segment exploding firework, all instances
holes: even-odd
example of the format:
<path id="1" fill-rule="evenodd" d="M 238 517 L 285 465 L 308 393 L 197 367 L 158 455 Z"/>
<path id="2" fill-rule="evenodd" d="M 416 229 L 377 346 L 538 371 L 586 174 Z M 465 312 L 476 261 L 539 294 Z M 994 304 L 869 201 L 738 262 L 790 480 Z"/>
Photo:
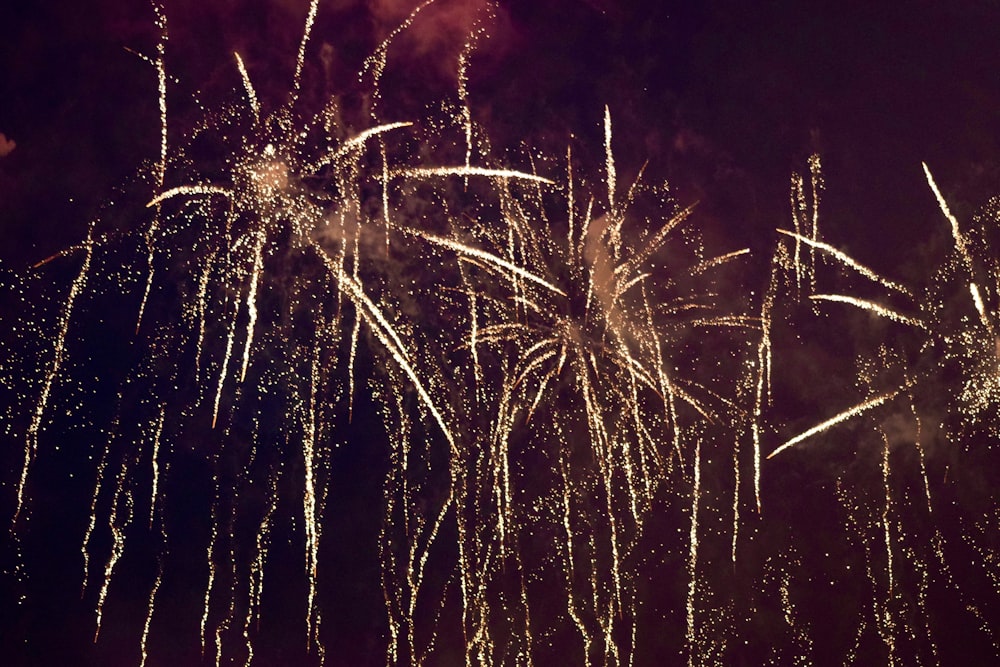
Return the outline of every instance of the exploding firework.
<path id="1" fill-rule="evenodd" d="M 4 380 L 10 527 L 5 545 L 15 629 L 26 638 L 25 662 L 63 627 L 46 622 L 54 600 L 77 599 L 66 625 L 99 660 L 132 664 L 659 664 L 860 662 L 941 663 L 977 650 L 1000 651 L 989 620 L 997 612 L 996 521 L 993 492 L 972 469 L 988 464 L 1000 397 L 999 268 L 995 258 L 996 201 L 964 230 L 927 170 L 927 180 L 951 229 L 952 253 L 923 290 L 883 276 L 821 238 L 819 210 L 824 185 L 818 155 L 792 181 L 792 229 L 782 229 L 760 294 L 735 276 L 750 250 L 701 238 L 697 207 L 679 205 L 664 186 L 616 156 L 611 103 L 594 122 L 604 139 L 597 150 L 572 136 L 555 155 L 532 148 L 497 152 L 470 103 L 470 66 L 500 8 L 488 2 L 473 14 L 457 59 L 457 87 L 431 110 L 389 103 L 386 74 L 394 44 L 434 11 L 434 1 L 416 4 L 358 66 L 362 94 L 320 98 L 307 85 L 320 3 L 305 5 L 292 73 L 278 98 L 258 92 L 254 63 L 232 55 L 232 100 L 188 123 L 171 120 L 182 83 L 171 77 L 168 11 L 154 4 L 158 41 L 145 59 L 159 116 L 158 153 L 89 226 L 83 241 L 18 273 L 4 272 Z M 880 340 L 849 370 L 858 400 L 824 398 L 805 418 L 788 397 L 787 377 L 800 375 L 799 330 L 818 347 L 829 339 L 811 323 L 832 313 L 838 325 Z M 48 555 L 52 525 L 72 536 L 72 553 Z M 865 287 L 823 292 L 828 279 Z M 957 635 L 943 617 L 954 611 L 963 619 Z M 787 435 L 807 418 L 818 425 Z"/>

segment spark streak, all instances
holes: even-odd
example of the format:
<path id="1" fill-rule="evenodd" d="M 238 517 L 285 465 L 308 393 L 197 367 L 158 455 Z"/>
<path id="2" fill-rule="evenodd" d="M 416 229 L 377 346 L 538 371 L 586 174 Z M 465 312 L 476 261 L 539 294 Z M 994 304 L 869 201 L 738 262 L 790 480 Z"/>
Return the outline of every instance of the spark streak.
<path id="1" fill-rule="evenodd" d="M 845 295 L 835 294 L 815 294 L 810 296 L 810 299 L 844 303 L 872 312 L 880 316 L 904 324 L 923 329 L 928 329 L 927 325 L 921 320 L 904 315 L 874 302 Z"/>
<path id="2" fill-rule="evenodd" d="M 787 441 L 769 454 L 766 459 L 771 459 L 783 451 L 803 441 L 851 418 L 864 413 L 881 405 L 891 400 L 911 387 L 913 381 L 909 381 L 901 387 L 877 396 L 850 408 L 842 412 L 795 437 Z"/>
<path id="3" fill-rule="evenodd" d="M 31 463 L 37 453 L 42 422 L 53 386 L 60 372 L 66 353 L 66 339 L 76 300 L 85 288 L 93 254 L 93 245 L 92 240 L 93 224 L 88 231 L 85 256 L 79 272 L 71 285 L 65 304 L 58 321 L 58 332 L 56 337 L 54 353 L 45 376 L 44 383 L 27 432 L 22 469 L 17 488 L 16 508 L 12 519 L 11 530 L 14 530 L 23 507 L 25 489 Z"/>

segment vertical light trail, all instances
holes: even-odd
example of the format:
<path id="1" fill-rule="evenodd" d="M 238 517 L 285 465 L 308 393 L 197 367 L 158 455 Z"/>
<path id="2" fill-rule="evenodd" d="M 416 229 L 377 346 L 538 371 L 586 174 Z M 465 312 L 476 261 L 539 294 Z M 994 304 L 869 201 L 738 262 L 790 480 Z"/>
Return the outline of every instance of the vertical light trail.
<path id="1" fill-rule="evenodd" d="M 116 488 L 109 516 L 109 528 L 112 535 L 112 550 L 105 567 L 103 583 L 99 593 L 96 609 L 96 626 L 94 638 L 95 644 L 100 634 L 104 603 L 106 599 L 115 567 L 124 554 L 126 535 L 126 531 L 131 522 L 133 514 L 133 500 L 130 488 L 125 488 L 125 483 L 127 472 L 127 460 L 123 460 L 117 478 Z M 120 511 L 124 511 L 124 518 L 119 520 Z"/>
<path id="2" fill-rule="evenodd" d="M 888 437 L 883 430 L 882 435 L 884 443 L 881 468 L 883 480 L 884 502 L 881 518 L 886 552 L 886 569 L 888 584 L 886 600 L 882 619 L 884 626 L 883 636 L 888 652 L 889 665 L 895 665 L 895 620 L 892 614 L 892 602 L 895 597 L 895 579 L 892 546 L 893 541 L 891 533 L 889 516 L 891 507 L 890 470 L 889 460 L 890 446 Z"/>
<path id="3" fill-rule="evenodd" d="M 606 155 L 605 162 L 606 179 L 608 202 L 608 215 L 611 216 L 615 215 L 616 172 L 611 143 L 612 139 L 612 124 L 609 106 L 605 105 L 604 128 L 605 151 Z"/>
<path id="4" fill-rule="evenodd" d="M 157 495 L 159 476 L 159 446 L 165 419 L 165 406 L 161 406 L 159 419 L 157 425 L 153 441 L 151 460 L 152 472 L 152 479 L 150 501 L 149 528 L 152 529 L 154 520 L 154 516 L 157 504 Z"/>
<path id="5" fill-rule="evenodd" d="M 371 117 L 374 121 L 378 122 L 378 107 L 381 100 L 381 78 L 387 63 L 388 50 L 393 40 L 410 26 L 420 12 L 436 0 L 425 0 L 412 11 L 409 16 L 382 41 L 374 53 L 365 60 L 359 76 L 359 81 L 363 80 L 364 74 L 371 69 L 373 79 L 372 86 L 373 91 L 371 103 Z"/>
<path id="6" fill-rule="evenodd" d="M 305 565 L 308 584 L 307 615 L 306 621 L 307 631 L 307 641 L 309 646 L 318 646 L 318 627 L 315 623 L 318 562 L 318 550 L 320 535 L 320 528 L 317 516 L 315 474 L 316 402 L 319 356 L 317 347 L 310 365 L 310 384 L 309 395 L 303 408 L 303 456 L 304 462 L 303 519 L 306 536 L 305 545 Z"/>
<path id="7" fill-rule="evenodd" d="M 162 556 L 158 566 L 157 576 L 151 591 L 147 607 L 147 611 L 140 643 L 140 652 L 141 656 L 140 667 L 144 667 L 148 658 L 147 649 L 147 645 L 150 627 L 154 611 L 157 595 L 162 581 L 163 571 Z"/>
<path id="8" fill-rule="evenodd" d="M 318 6 L 318 0 L 311 0 L 305 24 L 296 59 L 296 65 L 293 80 L 289 107 L 293 106 L 300 91 L 302 71 L 304 64 L 305 51 L 309 40 L 317 12 Z"/>
<path id="9" fill-rule="evenodd" d="M 216 427 L 219 411 L 223 387 L 228 371 L 228 367 L 232 352 L 236 321 L 236 312 L 234 312 L 229 326 L 227 338 L 226 349 L 222 365 L 220 370 L 213 410 L 212 429 Z"/>
<path id="10" fill-rule="evenodd" d="M 166 44 L 168 40 L 167 18 L 161 2 L 152 2 L 156 16 L 155 24 L 159 31 L 159 38 L 157 44 L 157 56 L 154 62 L 157 71 L 158 93 L 158 105 L 160 120 L 160 154 L 156 172 L 156 190 L 158 194 L 163 189 L 167 165 L 168 143 L 167 114 L 167 83 L 165 59 Z M 147 279 L 137 318 L 135 333 L 139 332 L 154 278 L 154 266 L 155 238 L 159 228 L 161 206 L 157 203 L 153 218 L 145 234 L 145 240 L 147 248 Z"/>
<path id="11" fill-rule="evenodd" d="M 260 112 L 258 99 L 242 58 L 239 53 L 233 52 L 237 65 L 247 96 L 247 100 L 253 113 L 255 123 L 259 121 Z"/>
<path id="12" fill-rule="evenodd" d="M 258 315 L 256 299 L 259 286 L 262 279 L 263 267 L 263 253 L 266 236 L 262 233 L 257 235 L 257 241 L 254 253 L 254 263 L 246 300 L 246 306 L 248 318 L 240 377 L 240 382 L 244 381 L 250 361 L 250 353 Z"/>
<path id="13" fill-rule="evenodd" d="M 810 293 L 816 293 L 816 275 L 815 248 L 819 241 L 819 208 L 822 190 L 824 185 L 819 154 L 812 154 L 808 160 L 811 179 L 812 205 L 812 213 L 811 217 L 812 225 L 810 236 L 813 243 L 810 247 L 809 256 L 809 283 Z"/>
<path id="14" fill-rule="evenodd" d="M 110 442 L 108 442 L 102 452 L 101 458 L 98 465 L 94 488 L 90 505 L 90 514 L 88 523 L 81 546 L 81 551 L 83 559 L 83 580 L 81 590 L 81 597 L 85 594 L 89 581 L 90 557 L 90 540 L 96 525 L 97 517 L 97 505 L 100 492 L 103 487 L 104 474 L 107 465 Z M 117 419 L 112 431 L 112 439 L 116 431 Z"/>
<path id="15" fill-rule="evenodd" d="M 201 653 L 204 657 L 205 646 L 206 626 L 209 618 L 211 597 L 215 580 L 216 572 L 214 552 L 218 534 L 218 507 L 220 495 L 220 483 L 217 473 L 214 477 L 215 481 L 215 494 L 211 508 L 210 519 L 211 532 L 209 542 L 206 549 L 206 561 L 208 569 L 208 575 L 203 604 L 203 612 L 200 623 Z"/>
<path id="16" fill-rule="evenodd" d="M 37 453 L 40 430 L 53 386 L 59 374 L 66 355 L 66 340 L 75 302 L 85 287 L 91 263 L 93 251 L 93 224 L 90 225 L 85 245 L 85 256 L 79 272 L 71 284 L 65 303 L 59 317 L 53 355 L 46 372 L 44 382 L 27 431 L 22 469 L 16 492 L 16 506 L 11 525 L 11 531 L 13 534 L 24 503 L 24 494 L 31 464 Z"/>
<path id="17" fill-rule="evenodd" d="M 695 614 L 695 604 L 697 589 L 698 535 L 698 512 L 700 495 L 701 475 L 700 450 L 701 446 L 701 437 L 697 437 L 695 446 L 694 475 L 692 498 L 691 517 L 689 536 L 689 557 L 688 561 L 689 579 L 686 609 L 687 613 L 686 619 L 687 623 L 686 638 L 688 646 L 688 667 L 693 667 L 696 659 L 696 652 L 697 632 Z"/>
<path id="18" fill-rule="evenodd" d="M 204 268 L 199 278 L 196 300 L 197 304 L 196 308 L 198 320 L 198 334 L 195 346 L 196 351 L 195 356 L 195 375 L 196 379 L 200 378 L 202 349 L 205 335 L 207 306 L 207 291 L 215 254 L 214 250 L 207 258 L 205 262 Z M 201 382 L 197 383 L 201 388 Z"/>

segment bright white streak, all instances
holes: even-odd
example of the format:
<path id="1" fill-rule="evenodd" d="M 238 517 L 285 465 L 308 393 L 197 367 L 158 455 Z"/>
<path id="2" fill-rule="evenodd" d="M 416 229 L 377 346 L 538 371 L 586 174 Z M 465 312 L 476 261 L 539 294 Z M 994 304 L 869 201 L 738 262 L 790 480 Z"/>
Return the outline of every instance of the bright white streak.
<path id="1" fill-rule="evenodd" d="M 31 463 L 37 451 L 39 432 L 52 388 L 61 368 L 65 354 L 65 344 L 72 313 L 76 299 L 83 290 L 86 283 L 93 253 L 92 236 L 93 225 L 91 225 L 86 242 L 86 253 L 81 269 L 72 283 L 63 309 L 60 315 L 53 357 L 45 376 L 45 381 L 27 432 L 22 470 L 17 489 L 17 501 L 11 527 L 12 532 L 23 507 L 25 488 Z"/>
<path id="2" fill-rule="evenodd" d="M 780 446 L 770 453 L 766 458 L 770 459 L 785 450 L 795 445 L 844 421 L 885 403 L 912 386 L 913 381 L 908 381 L 904 386 L 868 400 L 840 413 L 795 437 Z"/>
<path id="3" fill-rule="evenodd" d="M 562 296 L 567 296 L 565 292 L 542 278 L 500 257 L 474 247 L 463 244 L 453 240 L 405 228 L 399 228 L 402 232 L 412 235 L 434 244 L 449 248 L 455 251 L 493 264 L 544 287 L 553 292 Z"/>
<path id="4" fill-rule="evenodd" d="M 168 146 L 168 136 L 167 125 L 165 49 L 168 35 L 166 14 L 161 3 L 155 1 L 153 5 L 156 16 L 155 24 L 161 30 L 157 44 L 157 57 L 154 64 L 157 70 L 158 88 L 158 106 L 160 114 L 160 158 L 157 165 L 156 188 L 161 190 L 165 180 Z M 135 333 L 139 332 L 154 278 L 154 240 L 159 227 L 159 208 L 158 208 L 144 236 L 147 247 L 147 279 L 137 318 Z"/>
<path id="5" fill-rule="evenodd" d="M 696 275 L 701 273 L 708 269 L 713 268 L 727 262 L 740 256 L 750 254 L 749 247 L 738 250 L 705 260 L 694 266 L 691 270 L 691 275 Z"/>
<path id="6" fill-rule="evenodd" d="M 360 286 L 349 276 L 341 272 L 338 274 L 342 285 L 356 305 L 364 306 L 357 311 L 371 324 L 378 324 L 370 328 L 390 352 L 401 368 L 410 379 L 422 400 L 443 432 L 453 451 L 457 451 L 457 446 L 445 421 L 433 402 L 408 359 L 403 345 L 392 327 L 377 308 L 364 293 Z M 317 250 L 334 272 L 337 267 L 330 266 L 329 257 L 321 250 Z"/>
<path id="7" fill-rule="evenodd" d="M 243 358 L 240 377 L 240 382 L 244 381 L 249 364 L 250 354 L 258 313 L 256 303 L 257 294 L 263 271 L 263 255 L 264 237 L 261 233 L 254 257 L 253 273 L 251 277 L 246 303 L 248 314 L 248 321 L 243 354 Z"/>
<path id="8" fill-rule="evenodd" d="M 879 275 L 874 271 L 863 265 L 841 251 L 830 245 L 787 230 L 777 229 L 778 233 L 794 238 L 798 241 L 829 254 L 846 266 L 852 268 L 865 277 L 884 286 L 912 298 L 912 293 L 904 287 Z"/>
<path id="9" fill-rule="evenodd" d="M 960 230 L 958 221 L 952 213 L 948 205 L 935 182 L 927 164 L 922 162 L 922 164 L 928 183 L 934 194 L 939 204 L 940 209 L 950 223 L 953 238 L 955 242 L 956 246 L 968 268 L 971 270 L 972 262 L 965 239 Z"/>
<path id="10" fill-rule="evenodd" d="M 878 315 L 897 322 L 923 329 L 927 329 L 927 326 L 920 320 L 912 318 L 892 310 L 873 302 L 844 295 L 832 294 L 816 294 L 809 297 L 810 299 L 844 303 L 872 312 Z"/>
<path id="11" fill-rule="evenodd" d="M 606 159 L 606 179 L 608 195 L 609 212 L 614 213 L 615 207 L 616 172 L 611 145 L 612 135 L 612 124 L 609 106 L 605 105 L 604 128 L 604 132 Z"/>
<path id="12" fill-rule="evenodd" d="M 144 667 L 148 658 L 147 649 L 147 643 L 152 617 L 154 612 L 156 597 L 162 581 L 163 569 L 161 563 L 157 573 L 157 576 L 150 594 L 145 621 L 140 644 L 141 659 L 139 667 Z"/>
<path id="13" fill-rule="evenodd" d="M 396 129 L 412 126 L 413 122 L 394 122 L 367 129 L 343 142 L 340 146 L 325 157 L 310 166 L 306 171 L 315 171 L 342 158 L 353 150 L 360 148 L 368 139 Z"/>
<path id="14" fill-rule="evenodd" d="M 154 437 L 152 455 L 152 484 L 150 502 L 149 527 L 152 529 L 155 511 L 159 476 L 159 465 L 158 458 L 160 442 L 165 419 L 165 408 L 161 406 L 160 414 L 156 432 Z"/>
<path id="15" fill-rule="evenodd" d="M 231 357 L 236 318 L 235 313 L 228 332 L 226 350 L 220 374 L 214 403 L 212 424 L 212 428 L 215 428 L 217 421 L 223 388 L 228 369 L 229 362 Z"/>
<path id="16" fill-rule="evenodd" d="M 533 174 L 512 170 L 477 167 L 456 166 L 449 167 L 408 168 L 393 170 L 392 177 L 410 177 L 417 178 L 429 176 L 479 176 L 499 178 L 510 180 L 524 180 L 548 184 L 555 184 L 552 180 Z"/>
<path id="17" fill-rule="evenodd" d="M 694 485 L 692 497 L 691 522 L 689 536 L 689 559 L 688 566 L 690 579 L 689 580 L 686 609 L 687 613 L 687 626 L 686 637 L 688 645 L 688 666 L 694 665 L 696 633 L 695 620 L 695 602 L 697 578 L 698 540 L 697 534 L 698 520 L 698 503 L 700 495 L 700 450 L 701 442 L 700 437 L 696 442 L 694 466 Z"/>
<path id="18" fill-rule="evenodd" d="M 254 116 L 255 121 L 259 120 L 260 111 L 259 110 L 259 105 L 255 90 L 250 79 L 243 60 L 238 52 L 233 52 L 237 63 L 237 67 L 240 73 L 250 106 Z"/>
<path id="19" fill-rule="evenodd" d="M 293 88 L 290 102 L 294 103 L 300 88 L 301 82 L 301 77 L 304 61 L 305 50 L 309 39 L 318 8 L 318 0 L 311 0 L 301 41 L 299 47 L 296 62 L 296 67 L 293 80 Z"/>
<path id="20" fill-rule="evenodd" d="M 986 328 L 992 333 L 993 330 L 986 313 L 985 306 L 977 285 L 973 281 L 969 285 L 970 292 L 981 321 Z"/>
<path id="21" fill-rule="evenodd" d="M 220 194 L 228 198 L 232 198 L 232 191 L 224 187 L 205 184 L 199 184 L 195 185 L 184 185 L 175 187 L 165 191 L 155 197 L 146 204 L 147 208 L 155 206 L 163 201 L 179 195 L 192 194 L 203 194 L 207 195 L 216 194 Z"/>

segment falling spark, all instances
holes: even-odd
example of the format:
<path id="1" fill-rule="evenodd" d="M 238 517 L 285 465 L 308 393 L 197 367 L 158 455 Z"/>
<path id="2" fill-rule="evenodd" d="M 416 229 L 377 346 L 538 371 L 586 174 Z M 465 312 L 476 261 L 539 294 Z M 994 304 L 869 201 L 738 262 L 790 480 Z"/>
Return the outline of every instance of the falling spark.
<path id="1" fill-rule="evenodd" d="M 902 286 L 881 276 L 872 270 L 866 267 L 841 251 L 825 243 L 817 241 L 793 232 L 777 228 L 778 233 L 788 236 L 815 249 L 821 250 L 833 257 L 846 266 L 855 270 L 865 277 L 886 287 L 909 297 L 913 296 L 909 290 Z"/>
<path id="2" fill-rule="evenodd" d="M 150 627 L 154 611 L 156 598 L 162 581 L 163 570 L 161 561 L 154 584 L 150 593 L 147 610 L 140 646 L 140 652 L 142 657 L 140 663 L 140 667 L 144 667 L 148 659 L 147 644 Z"/>
<path id="3" fill-rule="evenodd" d="M 783 451 L 813 436 L 824 432 L 832 427 L 877 407 L 889 401 L 908 389 L 913 383 L 909 381 L 903 386 L 870 399 L 848 409 L 785 442 L 769 454 L 766 458 L 771 459 Z"/>
<path id="4" fill-rule="evenodd" d="M 460 176 L 464 177 L 477 176 L 507 180 L 522 180 L 546 184 L 554 184 L 552 180 L 536 175 L 509 169 L 495 169 L 471 166 L 456 166 L 450 167 L 408 168 L 395 170 L 390 174 L 395 177 L 422 178 L 436 176 Z"/>
<path id="5" fill-rule="evenodd" d="M 260 112 L 258 99 L 243 60 L 239 53 L 233 53 L 237 64 L 238 69 L 242 79 L 247 96 L 247 100 L 250 105 L 255 120 L 259 120 Z"/>
<path id="6" fill-rule="evenodd" d="M 844 303 L 872 312 L 880 316 L 904 324 L 923 329 L 928 329 L 927 325 L 918 319 L 907 316 L 887 308 L 877 303 L 845 295 L 833 294 L 815 294 L 810 296 L 810 299 Z"/>
<path id="7" fill-rule="evenodd" d="M 518 276 L 544 287 L 553 292 L 562 296 L 566 296 L 565 292 L 551 283 L 527 270 L 500 257 L 473 247 L 452 240 L 421 232 L 408 230 L 401 230 L 406 232 L 411 233 L 428 242 L 445 247 L 473 258 L 479 259 L 502 268 Z"/>
<path id="8" fill-rule="evenodd" d="M 165 419 L 165 407 L 161 406 L 159 419 L 157 425 L 153 441 L 151 460 L 152 468 L 152 479 L 150 501 L 149 528 L 152 529 L 157 505 L 157 494 L 160 470 L 159 465 L 159 450 L 161 437 Z"/>
<path id="9" fill-rule="evenodd" d="M 616 172 L 613 154 L 611 146 L 612 134 L 612 121 L 609 107 L 606 104 L 604 119 L 604 135 L 606 162 L 605 167 L 608 198 L 608 211 L 615 212 Z"/>
<path id="10" fill-rule="evenodd" d="M 126 532 L 131 522 L 133 513 L 133 502 L 131 490 L 127 488 L 123 489 L 127 472 L 127 461 L 123 461 L 116 480 L 116 487 L 108 522 L 112 537 L 112 550 L 104 570 L 103 583 L 99 593 L 96 608 L 96 627 L 94 637 L 95 644 L 100 634 L 104 606 L 115 568 L 124 554 L 126 538 Z M 120 511 L 124 511 L 124 518 L 119 517 Z"/>
<path id="11" fill-rule="evenodd" d="M 91 225 L 87 237 L 85 257 L 79 272 L 72 283 L 57 324 L 58 328 L 53 356 L 45 375 L 44 383 L 27 432 L 22 469 L 17 488 L 17 499 L 11 527 L 13 532 L 23 507 L 25 489 L 31 464 L 38 451 L 39 435 L 52 388 L 59 374 L 65 358 L 66 350 L 66 339 L 76 300 L 85 288 L 93 254 L 93 244 L 92 239 L 93 225 Z"/>
<path id="12" fill-rule="evenodd" d="M 891 533 L 889 517 L 891 506 L 891 491 L 889 483 L 890 470 L 889 457 L 890 446 L 888 437 L 883 431 L 884 446 L 882 456 L 882 472 L 884 496 L 884 502 L 882 514 L 882 523 L 886 553 L 886 571 L 888 583 L 886 605 L 884 612 L 884 622 L 887 629 L 884 635 L 888 651 L 889 665 L 895 664 L 895 650 L 894 621 L 891 610 L 891 603 L 895 596 L 895 581 L 892 550 L 893 540 Z"/>
<path id="13" fill-rule="evenodd" d="M 697 438 L 695 444 L 693 489 L 692 494 L 691 519 L 689 535 L 689 551 L 688 566 L 689 580 L 687 592 L 686 640 L 688 645 L 688 666 L 694 666 L 698 649 L 696 648 L 697 635 L 695 615 L 695 602 L 697 590 L 698 534 L 698 508 L 701 495 L 701 462 L 700 457 L 701 439 Z"/>

